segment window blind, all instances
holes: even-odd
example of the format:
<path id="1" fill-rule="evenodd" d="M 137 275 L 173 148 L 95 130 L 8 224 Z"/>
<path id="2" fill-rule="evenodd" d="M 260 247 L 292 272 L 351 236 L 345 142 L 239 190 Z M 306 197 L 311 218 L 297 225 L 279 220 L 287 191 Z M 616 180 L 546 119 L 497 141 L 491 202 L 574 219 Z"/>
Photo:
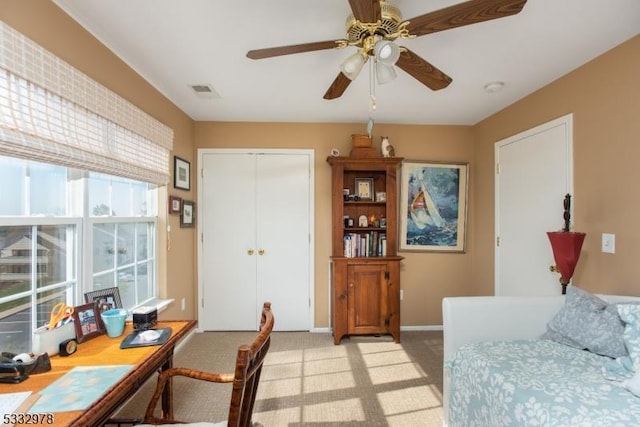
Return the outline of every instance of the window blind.
<path id="1" fill-rule="evenodd" d="M 0 21 L 0 154 L 96 171 L 162 185 L 169 183 L 170 171 L 169 154 L 173 147 L 173 130 L 155 119 L 126 100 L 88 77 L 4 23 Z"/>

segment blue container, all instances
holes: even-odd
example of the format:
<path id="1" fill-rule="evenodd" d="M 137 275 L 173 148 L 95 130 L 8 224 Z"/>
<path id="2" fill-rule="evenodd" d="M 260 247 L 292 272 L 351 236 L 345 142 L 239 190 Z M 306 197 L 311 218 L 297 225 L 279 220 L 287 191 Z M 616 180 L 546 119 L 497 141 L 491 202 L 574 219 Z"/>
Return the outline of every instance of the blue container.
<path id="1" fill-rule="evenodd" d="M 122 335 L 124 330 L 125 322 L 128 315 L 127 310 L 123 309 L 111 309 L 103 312 L 101 314 L 102 319 L 106 329 L 107 335 L 112 338 L 118 337 Z"/>

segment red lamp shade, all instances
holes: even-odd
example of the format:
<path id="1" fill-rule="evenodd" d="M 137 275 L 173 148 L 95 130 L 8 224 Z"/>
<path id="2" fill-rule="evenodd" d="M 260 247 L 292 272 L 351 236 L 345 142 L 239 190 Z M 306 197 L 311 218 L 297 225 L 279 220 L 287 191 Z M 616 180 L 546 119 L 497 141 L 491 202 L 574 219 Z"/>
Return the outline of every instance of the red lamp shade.
<path id="1" fill-rule="evenodd" d="M 581 232 L 547 232 L 552 248 L 556 266 L 561 275 L 560 283 L 563 285 L 563 292 L 572 277 L 580 255 L 581 250 L 586 234 Z"/>

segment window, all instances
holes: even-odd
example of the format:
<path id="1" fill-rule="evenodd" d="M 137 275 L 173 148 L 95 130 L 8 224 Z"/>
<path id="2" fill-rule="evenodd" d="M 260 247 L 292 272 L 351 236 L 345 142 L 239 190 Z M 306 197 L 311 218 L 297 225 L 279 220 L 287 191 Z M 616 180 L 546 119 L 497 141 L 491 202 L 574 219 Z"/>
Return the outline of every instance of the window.
<path id="1" fill-rule="evenodd" d="M 18 352 L 30 351 L 32 331 L 48 322 L 52 306 L 61 301 L 74 306 L 84 302 L 84 292 L 118 286 L 124 308 L 132 308 L 156 296 L 156 245 L 157 209 L 155 185 L 108 175 L 0 156 L 0 279 L 0 341 L 3 351 Z"/>

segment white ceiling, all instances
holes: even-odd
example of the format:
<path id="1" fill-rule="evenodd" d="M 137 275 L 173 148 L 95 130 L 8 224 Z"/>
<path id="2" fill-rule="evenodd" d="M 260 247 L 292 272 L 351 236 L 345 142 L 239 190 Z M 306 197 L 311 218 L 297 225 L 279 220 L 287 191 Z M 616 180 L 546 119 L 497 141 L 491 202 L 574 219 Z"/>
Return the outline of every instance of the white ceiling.
<path id="1" fill-rule="evenodd" d="M 375 89 L 377 108 L 371 112 L 369 98 L 369 74 L 366 68 L 338 100 L 324 100 L 323 95 L 339 72 L 339 65 L 355 48 L 319 51 L 251 61 L 244 55 L 252 49 L 345 38 L 345 22 L 350 10 L 348 0 L 53 0 L 57 4 L 194 120 L 201 121 L 348 122 L 367 122 L 371 116 L 378 123 L 416 124 L 474 124 L 585 63 L 640 32 L 640 0 L 529 0 L 520 14 L 399 42 L 453 78 L 450 87 L 434 92 L 398 68 L 398 79 Z M 390 0 L 407 19 L 460 2 L 456 0 Z M 189 86 L 194 84 L 209 84 L 220 94 L 220 99 L 199 98 Z M 482 86 L 491 81 L 502 81 L 506 84 L 499 93 L 486 93 Z"/>

